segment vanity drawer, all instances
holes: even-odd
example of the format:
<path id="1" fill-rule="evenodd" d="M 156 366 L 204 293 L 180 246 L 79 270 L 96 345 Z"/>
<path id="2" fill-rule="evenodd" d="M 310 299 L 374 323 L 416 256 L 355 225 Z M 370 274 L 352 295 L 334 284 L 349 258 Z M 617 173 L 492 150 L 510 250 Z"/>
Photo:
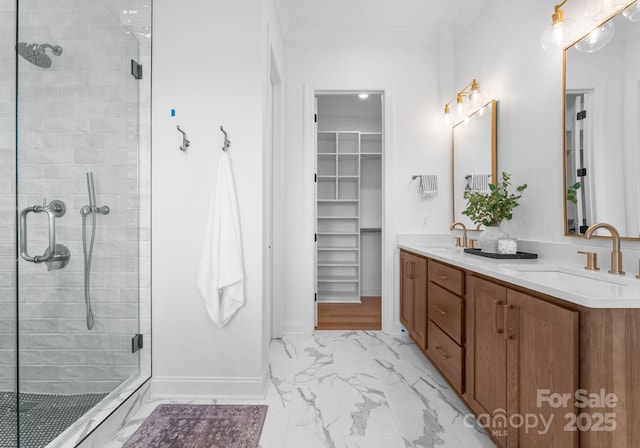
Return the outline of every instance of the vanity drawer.
<path id="1" fill-rule="evenodd" d="M 441 371 L 445 377 L 458 392 L 462 394 L 464 392 L 462 383 L 463 361 L 463 349 L 452 339 L 430 320 L 428 323 L 428 348 L 427 352 L 430 356 L 431 360 Z"/>
<path id="2" fill-rule="evenodd" d="M 444 264 L 429 259 L 428 272 L 428 280 L 441 286 L 457 295 L 462 296 L 463 294 L 463 280 L 464 276 L 462 271 Z"/>
<path id="3" fill-rule="evenodd" d="M 462 345 L 463 299 L 458 296 L 431 282 L 428 283 L 428 317 L 435 323 L 457 343 Z"/>

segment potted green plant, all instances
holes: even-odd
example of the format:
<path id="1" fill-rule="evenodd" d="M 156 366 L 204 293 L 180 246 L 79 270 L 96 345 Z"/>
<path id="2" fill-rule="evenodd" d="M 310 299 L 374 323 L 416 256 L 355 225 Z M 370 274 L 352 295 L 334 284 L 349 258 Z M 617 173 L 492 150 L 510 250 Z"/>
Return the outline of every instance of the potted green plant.
<path id="1" fill-rule="evenodd" d="M 489 184 L 489 192 L 469 191 L 465 191 L 464 197 L 467 201 L 467 207 L 462 213 L 470 218 L 474 223 L 484 225 L 486 229 L 479 239 L 483 252 L 496 252 L 497 239 L 505 235 L 499 228 L 500 224 L 505 220 L 510 221 L 513 215 L 513 209 L 519 205 L 519 201 L 523 194 L 523 191 L 527 188 L 527 184 L 520 185 L 515 188 L 515 192 L 511 191 L 510 174 L 502 171 L 501 180 L 493 184 Z"/>

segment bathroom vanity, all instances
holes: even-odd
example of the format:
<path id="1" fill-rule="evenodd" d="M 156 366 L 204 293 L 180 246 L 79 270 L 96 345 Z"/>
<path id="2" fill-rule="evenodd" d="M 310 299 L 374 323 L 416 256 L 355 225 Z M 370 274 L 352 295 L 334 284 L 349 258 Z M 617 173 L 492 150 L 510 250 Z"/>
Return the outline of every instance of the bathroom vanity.
<path id="1" fill-rule="evenodd" d="M 456 248 L 432 248 L 409 244 L 400 244 L 400 318 L 410 336 L 468 406 L 500 447 L 640 447 L 640 284 L 640 280 L 605 273 L 583 273 L 570 266 L 555 265 L 541 260 L 493 260 L 466 254 Z"/>

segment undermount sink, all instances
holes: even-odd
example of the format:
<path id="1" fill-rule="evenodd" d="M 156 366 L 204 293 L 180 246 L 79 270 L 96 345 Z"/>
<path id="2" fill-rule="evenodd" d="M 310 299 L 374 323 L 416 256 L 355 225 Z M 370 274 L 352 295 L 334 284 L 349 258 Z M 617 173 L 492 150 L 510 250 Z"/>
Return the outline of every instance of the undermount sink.
<path id="1" fill-rule="evenodd" d="M 548 284 L 561 285 L 567 289 L 572 289 L 589 290 L 592 288 L 598 289 L 622 286 L 627 286 L 633 284 L 633 280 L 607 273 L 605 269 L 601 271 L 589 271 L 585 270 L 581 271 L 577 269 L 554 265 L 526 266 L 510 265 L 508 268 L 518 272 L 517 276 L 526 279 L 539 283 Z"/>

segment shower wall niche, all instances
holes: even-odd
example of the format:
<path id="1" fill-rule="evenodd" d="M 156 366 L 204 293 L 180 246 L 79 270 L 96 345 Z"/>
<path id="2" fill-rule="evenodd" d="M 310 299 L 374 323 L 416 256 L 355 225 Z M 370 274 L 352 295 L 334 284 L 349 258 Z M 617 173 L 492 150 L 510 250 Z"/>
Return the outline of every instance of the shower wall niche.
<path id="1" fill-rule="evenodd" d="M 56 420 L 58 407 L 79 407 L 79 417 L 98 403 L 94 411 L 128 388 L 135 388 L 150 375 L 150 194 L 151 0 L 87 0 L 70 2 L 25 0 L 0 4 L 0 62 L 0 289 L 0 398 L 14 395 L 25 408 L 48 407 L 47 420 Z M 66 205 L 66 213 L 56 220 L 56 242 L 70 249 L 70 263 L 62 269 L 48 271 L 45 263 L 31 263 L 19 256 L 19 243 L 25 236 L 15 226 L 17 212 L 58 199 Z M 90 330 L 86 324 L 87 298 L 81 209 L 90 203 L 87 184 L 88 172 L 93 173 L 97 206 L 108 205 L 109 214 L 96 214 L 95 239 L 91 260 L 89 293 L 95 323 Z M 20 411 L 20 424 L 21 446 L 43 446 L 81 420 L 51 424 Z M 29 254 L 41 256 L 50 243 L 46 213 L 29 213 L 27 220 Z M 51 426 L 41 438 L 30 440 L 33 427 Z M 144 348 L 133 352 L 132 341 L 142 335 Z M 142 64 L 142 79 L 131 68 L 136 64 Z M 84 239 L 91 237 L 91 218 Z"/>

